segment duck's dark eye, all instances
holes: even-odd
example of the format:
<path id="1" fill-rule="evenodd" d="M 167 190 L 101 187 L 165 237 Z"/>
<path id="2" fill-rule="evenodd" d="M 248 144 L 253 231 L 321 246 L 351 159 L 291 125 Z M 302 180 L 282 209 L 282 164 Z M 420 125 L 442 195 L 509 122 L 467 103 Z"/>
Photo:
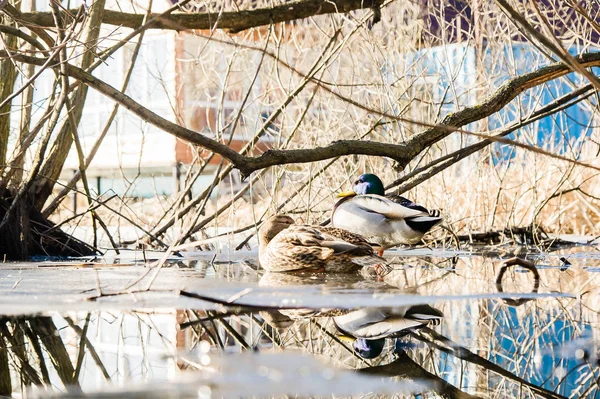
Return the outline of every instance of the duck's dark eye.
<path id="1" fill-rule="evenodd" d="M 361 183 L 361 181 L 360 180 L 356 180 L 354 183 L 355 185 Z"/>

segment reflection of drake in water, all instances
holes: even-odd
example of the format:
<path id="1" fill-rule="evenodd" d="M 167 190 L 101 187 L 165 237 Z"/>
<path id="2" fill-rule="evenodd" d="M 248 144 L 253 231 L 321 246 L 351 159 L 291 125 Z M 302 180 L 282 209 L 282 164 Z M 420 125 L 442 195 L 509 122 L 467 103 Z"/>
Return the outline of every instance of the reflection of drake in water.
<path id="1" fill-rule="evenodd" d="M 410 331 L 419 329 L 429 325 L 438 325 L 444 313 L 426 304 L 406 307 L 382 308 L 368 308 L 351 311 L 333 318 L 336 328 L 343 334 L 352 341 L 353 348 L 358 355 L 367 359 L 371 359 L 380 355 L 385 345 L 385 339 L 389 337 L 397 338 L 406 334 Z"/>

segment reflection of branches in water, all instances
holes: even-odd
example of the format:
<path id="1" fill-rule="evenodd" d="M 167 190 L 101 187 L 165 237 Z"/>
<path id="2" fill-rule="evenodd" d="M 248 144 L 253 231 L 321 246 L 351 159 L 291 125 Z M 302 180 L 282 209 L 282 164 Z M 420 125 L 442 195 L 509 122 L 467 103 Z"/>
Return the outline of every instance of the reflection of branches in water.
<path id="1" fill-rule="evenodd" d="M 454 314 L 452 319 L 461 323 L 450 330 L 468 342 L 462 346 L 478 354 L 486 363 L 479 364 L 471 359 L 463 358 L 433 346 L 428 351 L 416 350 L 408 354 L 429 371 L 434 370 L 436 375 L 451 375 L 460 381 L 456 386 L 476 386 L 486 392 L 501 388 L 508 396 L 516 395 L 518 390 L 527 387 L 524 395 L 536 395 L 544 397 L 561 397 L 560 393 L 573 389 L 587 397 L 593 397 L 597 389 L 596 381 L 599 370 L 590 367 L 590 371 L 578 365 L 574 367 L 569 359 L 575 351 L 554 356 L 563 343 L 584 335 L 596 326 L 581 322 L 585 319 L 598 320 L 583 306 L 598 297 L 594 294 L 584 303 L 572 298 L 539 299 L 525 303 L 518 308 L 507 306 L 506 302 L 489 300 L 462 304 L 447 303 L 443 313 Z M 590 287 L 597 286 L 597 277 L 584 271 L 576 264 L 567 271 L 562 271 L 562 264 L 558 265 L 556 257 L 550 257 L 540 261 L 539 280 L 518 269 L 500 269 L 500 262 L 485 259 L 483 264 L 473 259 L 467 261 L 474 264 L 466 270 L 462 264 L 457 265 L 456 274 L 447 274 L 447 270 L 426 270 L 422 268 L 396 269 L 386 282 L 397 281 L 397 286 L 414 287 L 423 295 L 442 294 L 494 290 L 494 282 L 499 271 L 504 270 L 503 286 L 506 292 L 528 292 L 539 283 L 540 290 L 549 290 L 561 292 L 588 292 Z M 288 318 L 273 324 L 284 324 L 277 331 L 277 336 L 283 339 L 277 343 L 285 348 L 295 348 L 335 359 L 349 367 L 357 366 L 338 353 L 346 353 L 338 344 L 327 339 L 325 331 L 320 335 L 308 334 L 307 330 L 316 331 L 315 327 L 325 319 L 305 320 L 292 320 Z M 259 319 L 252 315 L 255 325 L 261 327 L 265 318 Z M 229 308 L 233 305 L 223 300 L 222 305 Z M 453 367 L 453 359 L 461 363 Z M 444 273 L 444 279 L 435 277 Z M 421 284 L 425 280 L 430 282 L 426 285 Z M 479 353 L 473 347 L 481 348 Z M 561 369 L 566 371 L 563 378 Z M 466 374 L 459 374 L 459 369 Z"/>
<path id="2" fill-rule="evenodd" d="M 111 378 L 94 347 L 89 340 L 85 331 L 78 326 L 73 321 L 70 317 L 65 317 L 64 319 L 75 332 L 75 333 L 81 337 L 82 341 L 87 349 L 90 355 L 100 370 L 106 380 L 110 380 Z"/>
<path id="3" fill-rule="evenodd" d="M 504 377 L 514 381 L 527 387 L 540 396 L 547 398 L 564 398 L 563 396 L 539 387 L 493 363 L 470 351 L 466 348 L 456 344 L 446 337 L 430 329 L 425 328 L 426 332 L 432 336 L 434 340 L 429 340 L 421 335 L 412 334 L 413 337 L 441 351 L 452 355 L 460 359 L 468 361 L 470 363 L 480 366 L 486 370 L 492 371 Z M 442 342 L 445 346 L 438 344 L 438 342 Z"/>
<path id="4" fill-rule="evenodd" d="M 504 264 L 501 268 L 497 276 L 496 281 L 496 287 L 499 293 L 503 292 L 502 280 L 504 275 L 509 267 L 519 265 L 533 273 L 534 281 L 532 293 L 537 293 L 539 288 L 540 282 L 540 276 L 534 263 L 520 258 L 514 257 L 504 262 Z M 509 299 L 507 298 L 503 300 L 508 304 L 514 306 L 518 306 L 522 305 L 527 302 L 532 300 L 531 298 Z"/>
<path id="5" fill-rule="evenodd" d="M 156 325 L 148 313 L 122 313 L 113 320 L 108 320 L 99 313 L 87 313 L 77 324 L 71 317 L 55 318 L 45 316 L 31 317 L 14 317 L 0 319 L 0 395 L 11 396 L 17 388 L 11 385 L 11 370 L 19 376 L 22 390 L 33 384 L 50 390 L 61 385 L 70 393 L 79 395 L 84 381 L 89 385 L 91 375 L 103 376 L 106 381 L 119 376 L 119 368 L 122 363 L 127 366 L 130 362 L 129 358 L 141 357 L 142 375 L 147 376 L 150 369 L 155 366 L 150 363 L 151 355 L 156 352 L 157 342 L 165 348 L 168 354 L 173 354 L 175 347 L 175 338 L 163 336 L 164 324 Z M 102 357 L 97 352 L 89 336 L 95 332 L 104 353 Z M 86 354 L 89 354 L 98 368 L 88 368 L 85 359 Z M 109 342 L 101 341 L 107 335 L 103 330 L 109 333 L 115 331 L 116 335 L 108 336 Z M 176 330 L 171 325 L 167 325 L 167 332 Z M 122 376 L 132 377 L 132 369 Z M 128 345 L 135 351 L 129 352 Z M 162 363 L 157 366 L 164 370 Z M 61 320 L 66 320 L 66 326 Z M 173 321 L 170 313 L 169 320 Z M 113 351 L 118 344 L 118 349 Z"/>
<path id="6" fill-rule="evenodd" d="M 594 359 L 567 370 L 565 376 L 546 375 L 544 370 L 532 370 L 539 352 L 536 345 L 545 345 L 548 351 L 555 351 L 554 337 L 560 333 L 562 342 L 572 338 L 565 335 L 571 331 L 573 336 L 582 336 L 586 328 L 559 299 L 529 302 L 517 308 L 513 308 L 500 301 L 485 300 L 480 303 L 461 304 L 456 302 L 441 304 L 448 319 L 475 323 L 480 330 L 462 336 L 466 343 L 449 338 L 428 328 L 401 338 L 386 338 L 385 353 L 369 360 L 360 358 L 340 333 L 333 320 L 342 311 L 335 309 L 325 311 L 299 308 L 262 310 L 257 306 L 241 306 L 223 301 L 221 310 L 184 310 L 168 315 L 167 325 L 154 319 L 155 313 L 134 312 L 115 315 L 113 320 L 105 320 L 106 313 L 83 314 L 79 321 L 64 317 L 69 327 L 61 329 L 59 320 L 47 317 L 31 318 L 4 318 L 0 323 L 0 393 L 11 395 L 10 375 L 6 371 L 9 365 L 19 374 L 23 385 L 55 386 L 58 377 L 64 386 L 85 386 L 81 380 L 84 376 L 96 373 L 114 381 L 133 378 L 127 373 L 114 373 L 116 362 L 120 368 L 127 348 L 119 346 L 114 365 L 95 351 L 89 336 L 100 330 L 101 324 L 118 333 L 111 336 L 110 347 L 123 343 L 135 348 L 142 361 L 144 378 L 152 374 L 151 356 L 157 344 L 176 360 L 172 364 L 176 373 L 182 370 L 204 370 L 202 364 L 189 359 L 193 348 L 210 346 L 212 352 L 223 353 L 278 350 L 302 352 L 329 359 L 339 366 L 351 369 L 360 369 L 359 373 L 423 380 L 434 383 L 430 389 L 443 398 L 471 398 L 486 392 L 498 391 L 508 396 L 516 395 L 518 389 L 523 397 L 563 398 L 561 388 L 567 386 L 567 378 L 577 378 L 580 388 L 576 388 L 579 397 L 595 397 L 598 368 Z M 563 353 L 550 361 L 555 369 L 570 355 Z M 84 357 L 88 352 L 97 367 L 87 371 Z M 179 323 L 180 331 L 174 335 L 168 335 L 175 323 Z M 472 348 L 492 348 L 494 352 L 478 352 Z M 511 341 L 512 348 L 500 343 L 502 339 Z M 428 290 L 435 290 L 436 281 L 432 280 Z M 550 309 L 540 310 L 552 301 Z M 488 341 L 477 341 L 484 334 Z M 550 385 L 557 378 L 558 384 Z"/>
<path id="7" fill-rule="evenodd" d="M 427 371 L 420 365 L 415 362 L 406 352 L 402 352 L 395 360 L 388 364 L 365 368 L 357 370 L 360 372 L 371 375 L 377 375 L 391 377 L 400 377 L 420 380 L 433 383 L 434 390 L 443 398 L 472 399 L 478 398 L 478 396 L 474 396 L 464 392 L 450 384 L 438 376 Z"/>
<path id="8" fill-rule="evenodd" d="M 51 383 L 49 373 L 41 347 L 43 345 L 57 374 L 64 386 L 68 389 L 78 388 L 78 382 L 75 374 L 75 370 L 65 346 L 59 335 L 58 330 L 50 317 L 35 317 L 26 319 L 22 318 L 16 318 L 6 319 L 0 322 L 0 336 L 6 344 L 7 353 L 11 354 L 13 358 L 12 364 L 19 372 L 25 385 L 35 384 L 50 387 Z M 27 350 L 28 344 L 25 339 L 26 336 L 33 349 L 38 363 L 36 368 L 30 362 L 30 357 Z"/>
<path id="9" fill-rule="evenodd" d="M 207 311 L 208 317 L 187 321 L 182 327 L 195 327 L 200 326 L 204 331 L 200 332 L 196 331 L 199 338 L 219 336 L 219 332 L 205 323 L 210 320 L 217 320 L 223 332 L 235 337 L 228 348 L 220 348 L 229 351 L 234 347 L 247 349 L 248 335 L 242 336 L 244 332 L 251 331 L 254 323 L 264 335 L 259 333 L 263 342 L 285 349 L 300 349 L 309 353 L 330 358 L 350 368 L 359 368 L 361 373 L 390 376 L 398 376 L 404 378 L 424 380 L 435 383 L 433 390 L 445 398 L 475 398 L 446 382 L 442 378 L 427 371 L 403 351 L 389 364 L 390 356 L 384 355 L 370 361 L 361 358 L 348 346 L 340 339 L 331 317 L 323 317 L 323 313 L 308 310 L 302 315 L 294 310 L 296 319 L 291 322 L 290 318 L 282 314 L 288 312 L 261 311 L 259 315 L 251 314 L 244 316 L 234 316 L 238 318 L 243 317 L 247 323 L 244 328 L 233 333 L 231 323 L 227 321 L 227 315 L 215 315 Z M 198 317 L 198 312 L 191 313 Z"/>
<path id="10" fill-rule="evenodd" d="M 78 386 L 78 382 L 75 378 L 75 370 L 71 361 L 69 355 L 65 346 L 54 323 L 50 317 L 36 317 L 28 320 L 28 324 L 41 342 L 50 356 L 51 361 L 65 387 L 72 386 Z"/>
<path id="11" fill-rule="evenodd" d="M 0 325 L 0 334 L 4 339 L 6 346 L 9 350 L 8 352 L 13 356 L 13 363 L 23 377 L 22 379 L 25 383 L 29 382 L 38 385 L 42 385 L 42 382 L 36 369 L 30 365 L 29 361 L 23 348 L 23 343 L 20 343 L 14 336 L 18 334 L 12 334 L 8 327 L 8 320 L 4 320 Z M 21 322 L 18 319 L 11 322 L 13 332 L 18 329 Z M 39 356 L 38 360 L 40 363 L 40 368 L 45 371 L 45 375 L 47 376 L 47 372 L 43 358 Z"/>
<path id="12" fill-rule="evenodd" d="M 538 319 L 538 312 L 543 301 L 529 302 L 521 314 L 526 317 L 515 315 L 506 304 L 498 303 L 499 308 L 492 306 L 495 301 L 484 301 L 478 306 L 467 305 L 467 309 L 481 311 L 479 323 L 484 335 L 489 335 L 488 347 L 493 349 L 488 358 L 475 354 L 464 346 L 459 345 L 432 330 L 426 330 L 431 338 L 426 338 L 420 334 L 412 334 L 412 337 L 427 345 L 428 350 L 418 349 L 409 352 L 409 356 L 429 372 L 442 376 L 452 370 L 451 366 L 442 366 L 444 362 L 452 359 L 444 356 L 449 355 L 468 363 L 471 367 L 460 366 L 461 370 L 472 370 L 459 378 L 460 385 L 467 383 L 472 386 L 480 378 L 472 379 L 474 375 L 481 376 L 483 385 L 476 385 L 485 391 L 502 388 L 509 395 L 514 394 L 521 387 L 526 387 L 532 394 L 547 398 L 562 398 L 558 390 L 561 385 L 566 384 L 566 377 L 570 374 L 577 372 L 579 384 L 584 383 L 580 390 L 589 398 L 595 390 L 595 371 L 579 373 L 581 366 L 577 366 L 568 371 L 553 388 L 555 392 L 548 388 L 543 378 L 555 378 L 553 373 L 561 369 L 555 360 L 545 364 L 553 369 L 548 376 L 548 370 L 538 370 L 536 375 L 531 375 L 531 367 L 540 362 L 535 358 L 541 355 L 536 345 L 544 345 L 547 351 L 554 351 L 559 343 L 554 341 L 560 332 L 578 324 L 569 314 L 566 308 L 545 320 Z M 298 312 L 297 308 L 280 312 L 260 312 L 260 316 L 250 313 L 246 329 L 252 329 L 251 324 L 257 326 L 264 338 L 275 346 L 287 349 L 297 348 L 307 352 L 331 358 L 348 367 L 354 368 L 360 366 L 356 361 L 350 361 L 355 355 L 351 349 L 338 339 L 326 314 L 313 311 L 313 316 L 308 311 L 305 317 L 281 317 L 281 313 L 290 314 Z M 389 355 L 376 359 L 375 364 L 382 365 L 396 356 L 388 351 Z M 508 339 L 515 348 L 516 352 L 512 353 L 510 348 L 495 340 Z M 563 333 L 558 340 L 567 341 L 571 339 Z M 215 315 L 221 320 L 227 318 L 226 314 Z M 485 371 L 492 371 L 496 377 L 492 378 Z M 195 324 L 193 319 L 181 327 Z M 566 324 L 554 324 L 566 320 Z M 359 358 L 360 363 L 365 364 L 365 360 Z M 564 354 L 563 358 L 568 358 L 570 354 Z M 511 380 L 514 384 L 505 384 Z M 560 303 L 560 299 L 553 300 Z M 555 306 L 551 307 L 555 313 Z"/>
<path id="13" fill-rule="evenodd" d="M 8 347 L 4 340 L 0 335 L 0 395 L 5 396 L 12 396 L 12 386 L 9 365 L 8 351 Z M 3 335 L 1 332 L 5 331 L 6 327 L 5 321 L 0 321 L 0 334 Z"/>

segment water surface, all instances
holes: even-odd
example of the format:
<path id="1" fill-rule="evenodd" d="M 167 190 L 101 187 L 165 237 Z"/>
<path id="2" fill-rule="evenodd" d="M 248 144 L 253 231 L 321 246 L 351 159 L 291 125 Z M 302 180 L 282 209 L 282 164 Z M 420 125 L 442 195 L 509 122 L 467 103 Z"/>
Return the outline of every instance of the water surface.
<path id="1" fill-rule="evenodd" d="M 600 374 L 598 345 L 600 301 L 600 253 L 592 247 L 576 247 L 548 253 L 529 253 L 525 257 L 535 263 L 540 280 L 522 266 L 505 268 L 501 281 L 497 281 L 505 260 L 521 250 L 506 248 L 494 252 L 423 250 L 390 251 L 387 267 L 346 275 L 308 274 L 266 274 L 257 265 L 255 253 L 186 254 L 182 257 L 171 256 L 160 268 L 155 261 L 163 254 L 127 253 L 115 258 L 29 263 L 7 263 L 0 265 L 0 393 L 7 396 L 48 397 L 110 396 L 149 397 L 354 396 L 469 397 L 597 397 Z M 360 338 L 357 331 L 344 331 L 344 320 L 375 315 L 370 326 L 379 332 L 375 339 Z M 415 324 L 413 316 L 400 317 L 401 313 L 418 314 L 429 309 L 439 312 L 439 319 Z"/>

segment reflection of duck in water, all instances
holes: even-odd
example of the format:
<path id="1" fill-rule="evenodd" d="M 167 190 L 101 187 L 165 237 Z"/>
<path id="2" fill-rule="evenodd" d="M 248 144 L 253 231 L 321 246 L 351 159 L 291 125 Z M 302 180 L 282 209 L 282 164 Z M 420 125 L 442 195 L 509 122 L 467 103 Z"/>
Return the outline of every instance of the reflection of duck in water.
<path id="1" fill-rule="evenodd" d="M 355 352 L 363 358 L 371 359 L 380 355 L 385 345 L 385 337 L 399 337 L 406 334 L 411 330 L 416 330 L 429 325 L 438 325 L 443 316 L 442 312 L 428 305 L 416 305 L 408 307 L 380 308 L 364 308 L 333 317 L 334 323 L 338 330 L 351 340 Z"/>
<path id="2" fill-rule="evenodd" d="M 375 174 L 362 174 L 355 183 L 352 191 L 342 192 L 337 196 L 344 197 L 335 204 L 332 215 L 332 225 L 361 235 L 368 240 L 380 245 L 385 249 L 401 244 L 415 244 L 420 241 L 424 234 L 443 220 L 437 210 L 428 211 L 426 208 L 398 195 L 385 195 L 385 191 L 382 181 Z"/>
<path id="3" fill-rule="evenodd" d="M 287 216 L 277 215 L 268 219 L 259 229 L 259 260 L 262 267 L 268 271 L 274 272 L 307 271 L 323 271 L 346 272 L 355 271 L 364 266 L 380 263 L 385 260 L 376 255 L 371 245 L 362 236 L 337 228 L 302 225 L 294 225 L 293 219 Z"/>

